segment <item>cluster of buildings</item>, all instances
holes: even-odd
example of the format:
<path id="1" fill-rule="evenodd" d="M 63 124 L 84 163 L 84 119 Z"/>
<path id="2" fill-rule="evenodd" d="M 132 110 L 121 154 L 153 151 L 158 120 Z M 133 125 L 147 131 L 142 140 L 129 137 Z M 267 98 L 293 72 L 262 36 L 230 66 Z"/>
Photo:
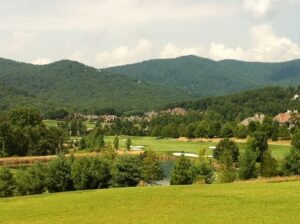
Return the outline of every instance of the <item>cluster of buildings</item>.
<path id="1" fill-rule="evenodd" d="M 91 121 L 95 121 L 99 120 L 105 123 L 111 123 L 115 121 L 119 118 L 121 118 L 125 120 L 133 122 L 134 121 L 140 121 L 144 120 L 149 121 L 153 119 L 159 115 L 160 114 L 180 115 L 183 116 L 187 114 L 187 112 L 185 109 L 177 107 L 177 108 L 165 110 L 158 112 L 153 111 L 145 113 L 143 116 L 136 115 L 132 116 L 124 117 L 119 117 L 115 115 L 99 115 L 101 116 L 95 115 L 86 115 L 79 113 L 75 113 L 74 116 L 76 118 L 81 118 L 85 120 Z"/>
<path id="2" fill-rule="evenodd" d="M 288 110 L 287 112 L 277 114 L 277 115 L 272 119 L 276 121 L 281 125 L 286 125 L 290 128 L 293 127 L 294 124 L 296 119 L 299 118 L 300 118 L 298 111 L 296 110 L 290 111 L 292 110 Z M 252 117 L 249 117 L 245 119 L 241 122 L 242 125 L 247 126 L 251 123 L 249 122 L 257 122 L 262 123 L 265 117 L 265 115 L 263 114 L 256 114 Z"/>

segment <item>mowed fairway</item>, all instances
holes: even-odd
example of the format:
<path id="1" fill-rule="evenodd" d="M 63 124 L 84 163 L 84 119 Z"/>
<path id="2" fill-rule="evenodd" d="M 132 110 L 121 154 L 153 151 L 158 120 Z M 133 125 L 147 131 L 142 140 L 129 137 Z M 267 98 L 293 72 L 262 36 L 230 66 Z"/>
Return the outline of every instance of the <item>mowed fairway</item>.
<path id="1" fill-rule="evenodd" d="M 125 224 L 142 223 L 173 223 L 183 224 L 188 223 L 227 223 L 234 224 L 247 223 L 251 224 L 256 223 L 280 224 L 285 223 L 300 223 L 300 182 L 285 182 L 283 183 L 243 183 L 188 186 L 128 188 L 63 193 L 4 199 L 0 199 L 0 223 L 4 224 L 19 223 L 17 224 L 53 223 L 57 224 L 62 223 L 78 223 L 82 224 L 95 223 Z"/>
<path id="2" fill-rule="evenodd" d="M 169 138 L 157 139 L 154 137 L 141 137 L 131 136 L 132 144 L 135 145 L 145 146 L 147 148 L 157 152 L 182 152 L 199 153 L 200 149 L 206 149 L 206 153 L 211 156 L 212 150 L 208 146 L 215 146 L 218 144 L 215 142 L 198 142 L 192 141 L 188 142 L 184 142 Z M 273 156 L 280 159 L 284 157 L 290 151 L 290 146 L 286 145 L 279 145 L 269 144 L 269 146 L 272 151 Z M 120 136 L 120 146 L 125 148 L 126 136 Z M 106 143 L 112 143 L 114 138 L 114 137 L 110 136 L 105 137 Z M 246 144 L 244 143 L 237 143 L 242 153 L 244 149 Z"/>

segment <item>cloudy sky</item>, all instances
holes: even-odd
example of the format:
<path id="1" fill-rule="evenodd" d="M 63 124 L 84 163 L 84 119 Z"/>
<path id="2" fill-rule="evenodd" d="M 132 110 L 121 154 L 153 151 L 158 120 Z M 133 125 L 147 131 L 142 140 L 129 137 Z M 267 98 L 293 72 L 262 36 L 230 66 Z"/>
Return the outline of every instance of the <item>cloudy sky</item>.
<path id="1" fill-rule="evenodd" d="M 0 57 L 38 64 L 43 64 L 66 58 L 79 61 L 99 68 L 136 62 L 156 58 L 170 58 L 192 54 L 217 60 L 226 59 L 237 59 L 249 61 L 269 61 L 274 62 L 300 58 L 300 0 L 294 0 L 46 0 L 0 0 Z"/>

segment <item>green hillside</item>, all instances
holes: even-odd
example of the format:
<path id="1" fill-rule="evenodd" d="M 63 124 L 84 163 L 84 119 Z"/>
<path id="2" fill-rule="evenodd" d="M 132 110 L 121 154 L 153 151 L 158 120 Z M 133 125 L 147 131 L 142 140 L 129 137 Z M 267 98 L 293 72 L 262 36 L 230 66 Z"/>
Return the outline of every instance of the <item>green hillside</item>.
<path id="1" fill-rule="evenodd" d="M 107 72 L 103 72 L 76 62 L 65 60 L 42 66 L 20 63 L 4 59 L 0 59 L 0 82 L 8 88 L 15 89 L 20 92 L 25 93 L 36 98 L 39 102 L 45 106 L 49 102 L 61 107 L 69 107 L 81 110 L 95 108 L 103 108 L 112 107 L 121 110 L 130 110 L 143 109 L 145 110 L 159 107 L 170 102 L 175 102 L 181 99 L 188 99 L 188 96 L 183 91 L 172 88 L 159 86 L 134 79 L 128 76 L 112 74 Z M 20 100 L 10 101 L 15 106 L 23 103 L 28 99 Z M 2 95 L 5 97 L 11 97 L 16 92 L 12 91 Z M 8 107 L 1 101 L 2 107 Z"/>
<path id="2" fill-rule="evenodd" d="M 300 186 L 299 182 L 287 182 L 283 183 L 244 183 L 184 186 L 126 188 L 90 191 L 84 191 L 33 196 L 8 198 L 9 199 L 0 199 L 0 216 L 1 224 L 11 224 L 16 223 L 29 224 L 57 223 L 55 224 L 97 223 L 124 224 L 141 223 L 148 224 L 152 223 L 161 224 L 165 223 L 182 224 L 200 223 L 241 224 L 266 223 L 279 224 L 286 223 L 295 224 L 300 222 L 299 210 L 300 208 Z"/>
<path id="3" fill-rule="evenodd" d="M 300 88 L 284 87 L 265 87 L 260 89 L 248 90 L 224 96 L 212 97 L 205 98 L 197 100 L 186 101 L 181 103 L 170 104 L 166 106 L 171 108 L 178 107 L 182 107 L 186 109 L 191 109 L 203 111 L 212 111 L 216 112 L 226 119 L 231 120 L 242 120 L 247 117 L 252 116 L 256 113 L 263 113 L 267 115 L 274 116 L 281 112 L 284 112 L 288 110 L 298 110 L 300 107 L 300 100 L 292 100 L 292 97 L 296 94 L 300 94 Z"/>
<path id="4" fill-rule="evenodd" d="M 237 92 L 246 89 L 251 89 L 264 86 L 287 85 L 295 86 L 300 84 L 300 60 L 278 63 L 265 63 L 247 62 L 231 60 L 215 61 L 194 56 L 186 56 L 173 59 L 152 60 L 130 65 L 108 68 L 107 71 L 111 71 L 115 73 L 126 74 L 141 80 L 163 85 L 171 86 L 179 88 L 192 95 L 200 97 L 207 96 L 224 95 L 228 93 Z"/>

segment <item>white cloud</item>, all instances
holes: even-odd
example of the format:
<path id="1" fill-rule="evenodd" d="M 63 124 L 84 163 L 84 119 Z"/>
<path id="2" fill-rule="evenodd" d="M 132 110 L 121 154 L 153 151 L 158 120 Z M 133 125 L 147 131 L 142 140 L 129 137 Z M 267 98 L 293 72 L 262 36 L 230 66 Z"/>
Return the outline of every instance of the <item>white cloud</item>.
<path id="1" fill-rule="evenodd" d="M 204 53 L 201 47 L 189 48 L 180 48 L 176 46 L 172 43 L 168 43 L 168 44 L 164 46 L 164 47 L 160 53 L 160 57 L 163 58 L 174 58 L 179 56 L 192 55 L 201 55 L 201 53 Z"/>
<path id="2" fill-rule="evenodd" d="M 150 41 L 146 39 L 140 39 L 135 47 L 131 48 L 127 46 L 122 46 L 115 48 L 110 51 L 103 51 L 97 54 L 96 59 L 97 64 L 102 67 L 119 65 L 131 63 L 147 59 L 152 55 L 153 43 Z"/>
<path id="3" fill-rule="evenodd" d="M 250 11 L 252 13 L 255 18 L 259 18 L 263 17 L 271 10 L 272 6 L 272 4 L 277 0 L 243 0 L 243 4 L 245 9 Z"/>
<path id="4" fill-rule="evenodd" d="M 47 58 L 38 58 L 30 62 L 31 63 L 37 65 L 41 65 L 48 64 L 52 62 L 53 61 Z"/>
<path id="5" fill-rule="evenodd" d="M 267 25 L 260 25 L 250 28 L 250 35 L 252 39 L 252 47 L 250 48 L 244 49 L 240 47 L 233 48 L 227 47 L 221 43 L 212 43 L 210 48 L 209 53 L 212 58 L 219 59 L 234 59 L 250 61 L 268 61 L 272 62 L 290 60 L 295 59 L 300 57 L 300 46 L 297 44 L 292 42 L 289 38 L 276 36 L 271 26 Z"/>
<path id="6" fill-rule="evenodd" d="M 78 50 L 77 50 L 67 59 L 80 62 L 83 62 L 83 58 L 82 53 Z"/>

